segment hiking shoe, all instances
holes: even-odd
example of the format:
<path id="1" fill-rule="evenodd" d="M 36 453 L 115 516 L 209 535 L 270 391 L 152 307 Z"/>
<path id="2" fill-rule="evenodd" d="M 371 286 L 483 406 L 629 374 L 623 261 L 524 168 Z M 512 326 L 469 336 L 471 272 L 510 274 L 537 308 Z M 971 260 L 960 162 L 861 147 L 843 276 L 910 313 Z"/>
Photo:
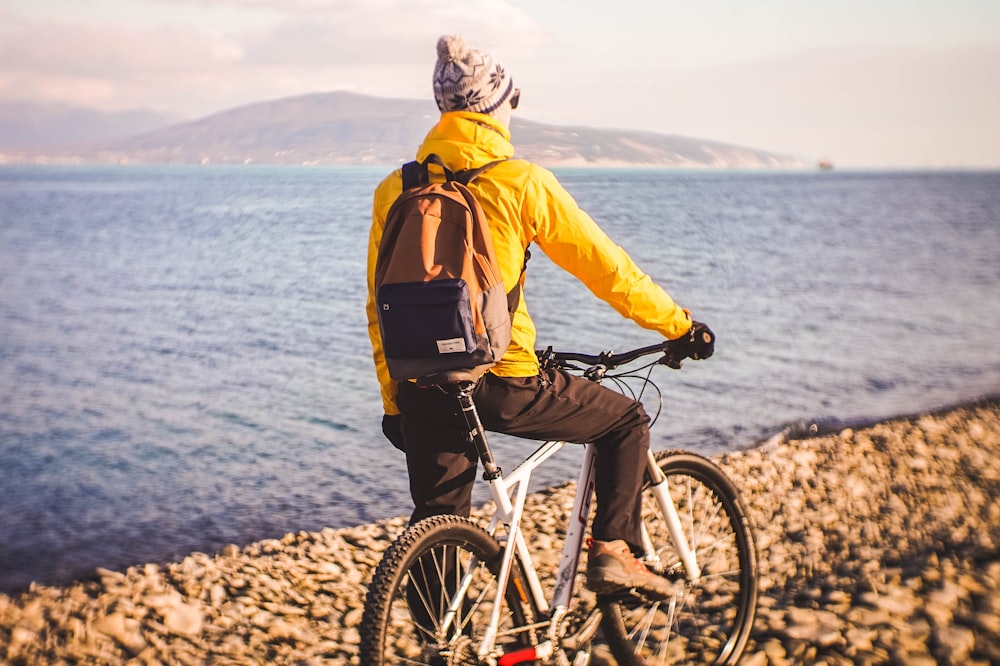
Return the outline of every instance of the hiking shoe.
<path id="1" fill-rule="evenodd" d="M 589 543 L 586 587 L 597 594 L 605 594 L 633 589 L 652 598 L 661 599 L 671 596 L 673 590 L 670 581 L 650 571 L 633 555 L 629 546 L 623 539 L 608 542 L 592 540 Z"/>

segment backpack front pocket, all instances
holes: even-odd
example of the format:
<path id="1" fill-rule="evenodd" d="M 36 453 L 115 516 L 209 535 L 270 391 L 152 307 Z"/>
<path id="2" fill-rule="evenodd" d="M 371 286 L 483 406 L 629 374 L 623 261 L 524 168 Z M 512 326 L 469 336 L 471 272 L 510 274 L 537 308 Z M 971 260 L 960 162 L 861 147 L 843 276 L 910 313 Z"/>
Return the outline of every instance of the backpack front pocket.
<path id="1" fill-rule="evenodd" d="M 449 354 L 462 354 L 472 352 L 477 348 L 468 286 L 465 280 L 459 278 L 419 282 L 388 284 L 382 286 L 377 293 L 380 328 L 387 358 L 412 359 L 427 359 Z"/>

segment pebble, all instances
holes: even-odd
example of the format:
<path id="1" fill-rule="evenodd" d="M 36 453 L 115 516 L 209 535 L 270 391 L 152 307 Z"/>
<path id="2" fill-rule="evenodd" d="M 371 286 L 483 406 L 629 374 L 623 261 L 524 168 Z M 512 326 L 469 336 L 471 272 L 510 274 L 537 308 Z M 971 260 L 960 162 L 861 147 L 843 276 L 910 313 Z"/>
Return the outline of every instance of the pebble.
<path id="1" fill-rule="evenodd" d="M 175 634 L 190 636 L 196 636 L 202 632 L 203 618 L 201 610 L 195 605 L 182 603 L 165 610 L 163 618 L 163 623 L 167 630 Z"/>
<path id="2" fill-rule="evenodd" d="M 999 664 L 1000 655 L 1000 398 L 799 441 L 775 437 L 757 448 L 714 458 L 741 490 L 760 552 L 760 602 L 755 628 L 742 662 L 754 666 L 804 664 Z M 97 569 L 95 578 L 62 587 L 33 585 L 17 595 L 0 595 L 0 663 L 179 664 L 230 663 L 357 664 L 358 631 L 367 583 L 382 552 L 405 527 L 405 518 L 395 517 L 371 525 L 289 534 L 242 546 L 230 543 L 215 557 L 199 552 L 167 565 L 139 564 L 122 571 Z M 530 496 L 524 523 L 545 567 L 556 566 L 561 525 L 571 509 L 572 482 Z M 596 644 L 592 664 L 615 665 L 605 645 Z"/>

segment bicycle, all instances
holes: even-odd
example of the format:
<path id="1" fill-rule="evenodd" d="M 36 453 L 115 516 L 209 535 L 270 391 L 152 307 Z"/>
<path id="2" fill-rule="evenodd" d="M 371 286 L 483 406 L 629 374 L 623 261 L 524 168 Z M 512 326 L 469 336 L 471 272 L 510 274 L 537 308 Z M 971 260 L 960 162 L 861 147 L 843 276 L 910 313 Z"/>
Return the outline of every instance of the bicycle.
<path id="1" fill-rule="evenodd" d="M 468 518 L 451 515 L 433 516 L 407 528 L 387 549 L 375 571 L 367 594 L 360 631 L 360 663 L 371 666 L 410 664 L 510 666 L 527 662 L 579 666 L 590 663 L 591 648 L 599 633 L 620 665 L 695 662 L 733 664 L 740 658 L 750 635 L 756 611 L 758 568 L 754 538 L 737 490 L 719 467 L 700 455 L 683 451 L 650 452 L 643 495 L 643 564 L 670 580 L 674 593 L 667 599 L 650 599 L 632 590 L 597 596 L 579 586 L 581 555 L 593 497 L 594 445 L 586 446 L 557 572 L 550 582 L 551 595 L 548 599 L 521 525 L 531 473 L 565 446 L 566 442 L 545 441 L 506 477 L 495 462 L 472 398 L 473 383 L 447 385 L 461 405 L 496 508 L 486 527 Z M 612 380 L 638 400 L 652 386 L 662 406 L 662 394 L 650 378 L 654 365 L 682 366 L 667 342 L 618 354 L 609 351 L 597 354 L 538 352 L 542 365 L 580 373 L 594 381 Z M 611 372 L 655 353 L 661 357 L 636 369 Z M 630 380 L 644 382 L 637 396 Z"/>

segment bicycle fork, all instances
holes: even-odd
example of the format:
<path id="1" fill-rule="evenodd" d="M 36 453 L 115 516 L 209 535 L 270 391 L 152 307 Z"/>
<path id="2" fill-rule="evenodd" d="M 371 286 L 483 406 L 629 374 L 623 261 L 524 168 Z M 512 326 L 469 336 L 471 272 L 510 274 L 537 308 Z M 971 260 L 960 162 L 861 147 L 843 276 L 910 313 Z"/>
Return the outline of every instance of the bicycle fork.
<path id="1" fill-rule="evenodd" d="M 677 550 L 689 581 L 697 580 L 702 575 L 693 546 L 687 539 L 677 510 L 670 493 L 667 479 L 657 463 L 653 453 L 648 452 L 647 470 L 651 479 L 651 489 L 662 512 L 672 541 Z M 643 545 L 646 555 L 646 560 L 659 563 L 659 558 L 643 521 L 642 528 Z"/>

